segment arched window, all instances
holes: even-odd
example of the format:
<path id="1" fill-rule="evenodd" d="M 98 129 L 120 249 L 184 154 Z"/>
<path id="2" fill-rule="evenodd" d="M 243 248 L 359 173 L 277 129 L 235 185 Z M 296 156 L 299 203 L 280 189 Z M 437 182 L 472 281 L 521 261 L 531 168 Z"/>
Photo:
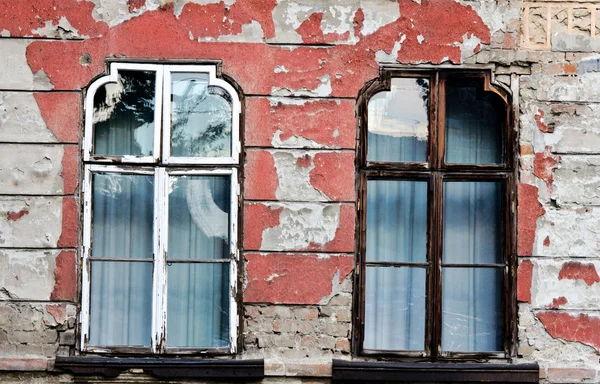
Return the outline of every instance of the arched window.
<path id="1" fill-rule="evenodd" d="M 390 354 L 438 359 L 479 356 L 506 357 L 512 355 L 515 333 L 514 319 L 516 308 L 513 268 L 516 264 L 514 229 L 515 225 L 514 134 L 512 129 L 509 96 L 504 90 L 491 84 L 489 72 L 453 71 L 406 71 L 394 69 L 383 71 L 380 78 L 367 86 L 359 99 L 360 151 L 360 199 L 359 203 L 360 241 L 357 307 L 359 313 L 355 343 L 358 354 Z"/>
<path id="2" fill-rule="evenodd" d="M 239 122 L 241 104 L 237 93 L 231 84 L 218 77 L 215 65 L 175 65 L 111 63 L 109 75 L 97 79 L 89 87 L 85 98 L 84 175 L 84 212 L 81 350 L 95 352 L 189 353 L 204 350 L 227 353 L 236 351 L 238 316 L 236 299 L 238 251 L 237 238 L 239 187 L 238 173 L 240 153 Z"/>

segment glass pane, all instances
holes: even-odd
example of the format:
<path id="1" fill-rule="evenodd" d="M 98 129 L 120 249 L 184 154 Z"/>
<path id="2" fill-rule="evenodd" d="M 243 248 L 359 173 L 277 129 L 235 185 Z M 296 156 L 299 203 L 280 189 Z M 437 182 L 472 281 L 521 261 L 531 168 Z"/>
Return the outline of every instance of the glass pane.
<path id="1" fill-rule="evenodd" d="M 503 351 L 503 315 L 501 294 L 502 290 L 502 268 L 443 268 L 443 279 L 442 350 L 447 351 L 474 352 Z"/>
<path id="2" fill-rule="evenodd" d="M 394 162 L 426 162 L 427 158 L 429 99 L 429 80 L 421 78 L 392 78 L 390 91 L 377 93 L 368 102 L 368 161 Z"/>
<path id="3" fill-rule="evenodd" d="M 230 210 L 230 176 L 170 176 L 169 208 L 169 224 L 168 259 L 228 259 L 230 252 L 229 246 Z"/>
<path id="4" fill-rule="evenodd" d="M 153 156 L 155 93 L 156 77 L 155 72 L 147 71 L 119 71 L 118 83 L 109 83 L 97 90 L 94 99 L 93 125 L 94 129 L 94 147 L 93 151 L 94 155 L 122 156 L 126 155 L 135 156 Z"/>
<path id="5" fill-rule="evenodd" d="M 387 180 L 367 180 L 367 187 L 366 260 L 371 261 L 418 262 L 426 262 L 427 226 L 427 182 Z"/>
<path id="6" fill-rule="evenodd" d="M 366 279 L 365 320 L 364 349 L 404 350 L 424 350 L 425 328 L 425 296 L 426 272 L 425 268 L 393 267 L 373 267 L 367 266 Z"/>
<path id="7" fill-rule="evenodd" d="M 115 262 L 91 261 L 90 325 L 90 345 L 101 346 L 150 346 L 151 335 L 152 303 L 152 262 Z"/>
<path id="8" fill-rule="evenodd" d="M 153 252 L 153 212 L 154 196 L 153 175 L 131 175 L 112 173 L 95 173 L 92 177 L 93 192 L 92 201 L 93 218 L 92 223 L 92 256 L 97 257 L 130 258 L 152 258 Z"/>
<path id="9" fill-rule="evenodd" d="M 171 152 L 172 156 L 185 157 L 231 157 L 232 107 L 232 101 L 230 95 L 221 88 L 208 85 L 209 78 L 207 73 L 172 73 L 171 118 L 172 129 Z"/>
<path id="10" fill-rule="evenodd" d="M 502 239 L 504 235 L 502 212 L 503 182 L 444 182 L 443 262 L 461 264 L 484 264 L 503 263 L 503 243 Z"/>
<path id="11" fill-rule="evenodd" d="M 229 263 L 198 263 L 194 264 L 178 263 L 168 264 L 167 331 L 167 346 L 172 347 L 224 347 L 229 345 Z"/>
<path id="12" fill-rule="evenodd" d="M 506 122 L 506 110 L 503 100 L 493 92 L 483 92 L 483 80 L 473 80 L 461 79 L 459 80 L 448 80 L 446 87 L 446 115 L 445 119 L 446 133 L 446 142 L 445 163 L 475 164 L 496 164 L 504 162 L 502 138 Z"/>

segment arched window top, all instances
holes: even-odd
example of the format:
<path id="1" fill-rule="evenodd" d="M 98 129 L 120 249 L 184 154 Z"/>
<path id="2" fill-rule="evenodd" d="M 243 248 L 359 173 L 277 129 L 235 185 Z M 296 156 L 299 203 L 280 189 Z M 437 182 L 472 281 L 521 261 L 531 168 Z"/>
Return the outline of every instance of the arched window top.
<path id="1" fill-rule="evenodd" d="M 364 91 L 361 109 L 363 114 L 362 135 L 363 147 L 362 166 L 368 166 L 399 164 L 411 165 L 417 168 L 491 167 L 504 169 L 514 167 L 509 155 L 512 150 L 512 134 L 509 128 L 510 110 L 508 103 L 509 95 L 501 88 L 492 84 L 488 72 L 444 71 L 415 71 L 403 72 L 392 70 L 386 71 Z"/>
<path id="2" fill-rule="evenodd" d="M 237 92 L 229 83 L 217 77 L 216 67 L 212 65 L 176 65 L 111 63 L 109 74 L 96 80 L 89 86 L 85 102 L 85 122 L 84 161 L 123 163 L 204 164 L 237 164 L 241 146 L 239 140 L 239 118 L 241 107 Z"/>

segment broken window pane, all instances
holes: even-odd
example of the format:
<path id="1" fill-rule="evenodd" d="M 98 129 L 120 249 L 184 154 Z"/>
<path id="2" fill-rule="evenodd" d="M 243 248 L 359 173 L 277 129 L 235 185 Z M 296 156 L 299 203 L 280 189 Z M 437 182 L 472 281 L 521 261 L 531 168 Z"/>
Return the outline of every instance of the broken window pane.
<path id="1" fill-rule="evenodd" d="M 453 264 L 486 264 L 503 263 L 503 235 L 504 237 L 502 214 L 503 182 L 445 182 L 444 188 L 443 245 L 443 262 Z"/>
<path id="2" fill-rule="evenodd" d="M 152 262 L 119 262 L 91 261 L 90 324 L 90 344 L 97 346 L 150 346 L 151 335 L 152 303 Z"/>
<path id="3" fill-rule="evenodd" d="M 377 267 L 367 266 L 366 273 L 365 319 L 364 344 L 364 349 L 399 350 L 424 350 L 425 326 L 425 295 L 426 269 L 409 267 Z"/>
<path id="4" fill-rule="evenodd" d="M 503 133 L 505 129 L 506 117 L 506 108 L 502 99 L 493 92 L 483 92 L 483 80 L 453 79 L 446 82 L 446 115 L 445 119 L 446 133 L 445 163 L 474 164 L 497 164 L 503 162 Z"/>
<path id="5" fill-rule="evenodd" d="M 172 347 L 224 347 L 229 345 L 229 263 L 173 263 L 168 265 L 167 330 L 167 346 Z"/>
<path id="6" fill-rule="evenodd" d="M 232 99 L 228 92 L 219 87 L 208 85 L 209 77 L 207 73 L 172 73 L 171 118 L 171 155 L 179 157 L 231 157 L 232 109 Z"/>
<path id="7" fill-rule="evenodd" d="M 168 259 L 228 259 L 230 252 L 229 245 L 230 215 L 230 176 L 171 176 L 169 182 L 169 215 L 168 232 L 169 236 L 168 249 Z"/>
<path id="8" fill-rule="evenodd" d="M 92 256 L 97 257 L 126 258 L 153 258 L 153 222 L 154 182 L 153 175 L 140 175 L 109 173 L 94 173 L 92 177 L 93 192 L 92 201 Z"/>
<path id="9" fill-rule="evenodd" d="M 374 95 L 368 103 L 368 161 L 395 162 L 427 162 L 427 156 L 429 115 L 429 80 L 421 78 L 392 78 L 391 83 L 391 90 L 387 92 L 381 92 Z"/>
<path id="10" fill-rule="evenodd" d="M 442 351 L 479 352 L 503 351 L 503 317 L 501 293 L 502 289 L 502 268 L 455 268 L 443 267 L 442 296 L 443 305 L 442 322 Z"/>
<path id="11" fill-rule="evenodd" d="M 97 90 L 94 96 L 93 126 L 94 130 L 94 155 L 117 156 L 153 156 L 154 132 L 155 94 L 156 76 L 155 72 L 147 71 L 130 71 L 122 70 L 119 74 L 117 83 L 108 83 Z"/>
<path id="12" fill-rule="evenodd" d="M 422 262 L 426 262 L 427 224 L 427 182 L 413 181 L 383 180 L 367 180 L 367 222 L 366 257 L 367 261 Z"/>

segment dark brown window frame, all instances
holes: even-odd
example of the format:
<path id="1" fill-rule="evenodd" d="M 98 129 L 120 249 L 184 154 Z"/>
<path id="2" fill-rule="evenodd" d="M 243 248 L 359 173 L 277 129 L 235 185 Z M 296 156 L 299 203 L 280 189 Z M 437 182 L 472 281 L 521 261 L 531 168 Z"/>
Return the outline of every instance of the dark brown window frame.
<path id="1" fill-rule="evenodd" d="M 517 312 L 516 301 L 516 197 L 517 133 L 514 127 L 514 113 L 510 90 L 492 82 L 491 69 L 463 69 L 382 67 L 378 78 L 365 85 L 359 94 L 357 101 L 357 209 L 357 249 L 355 281 L 353 342 L 352 351 L 354 355 L 359 356 L 408 358 L 413 361 L 466 361 L 507 360 L 516 355 L 517 336 L 516 317 Z M 459 180 L 505 180 L 503 209 L 504 215 L 502 306 L 504 311 L 503 352 L 441 352 L 442 281 L 441 277 L 442 265 L 443 181 L 448 179 Z M 425 351 L 368 350 L 363 348 L 365 308 L 366 236 L 366 215 L 367 179 L 428 180 L 427 259 L 425 344 Z M 367 141 L 368 101 L 377 93 L 391 90 L 391 79 L 401 77 L 426 77 L 430 82 L 428 154 L 426 163 L 398 162 L 368 162 L 367 157 Z M 458 78 L 478 78 L 484 81 L 484 92 L 493 92 L 504 101 L 506 113 L 502 144 L 503 163 L 486 165 L 444 164 L 445 140 L 444 112 L 445 108 L 445 80 Z M 374 265 L 378 262 L 368 262 Z"/>

